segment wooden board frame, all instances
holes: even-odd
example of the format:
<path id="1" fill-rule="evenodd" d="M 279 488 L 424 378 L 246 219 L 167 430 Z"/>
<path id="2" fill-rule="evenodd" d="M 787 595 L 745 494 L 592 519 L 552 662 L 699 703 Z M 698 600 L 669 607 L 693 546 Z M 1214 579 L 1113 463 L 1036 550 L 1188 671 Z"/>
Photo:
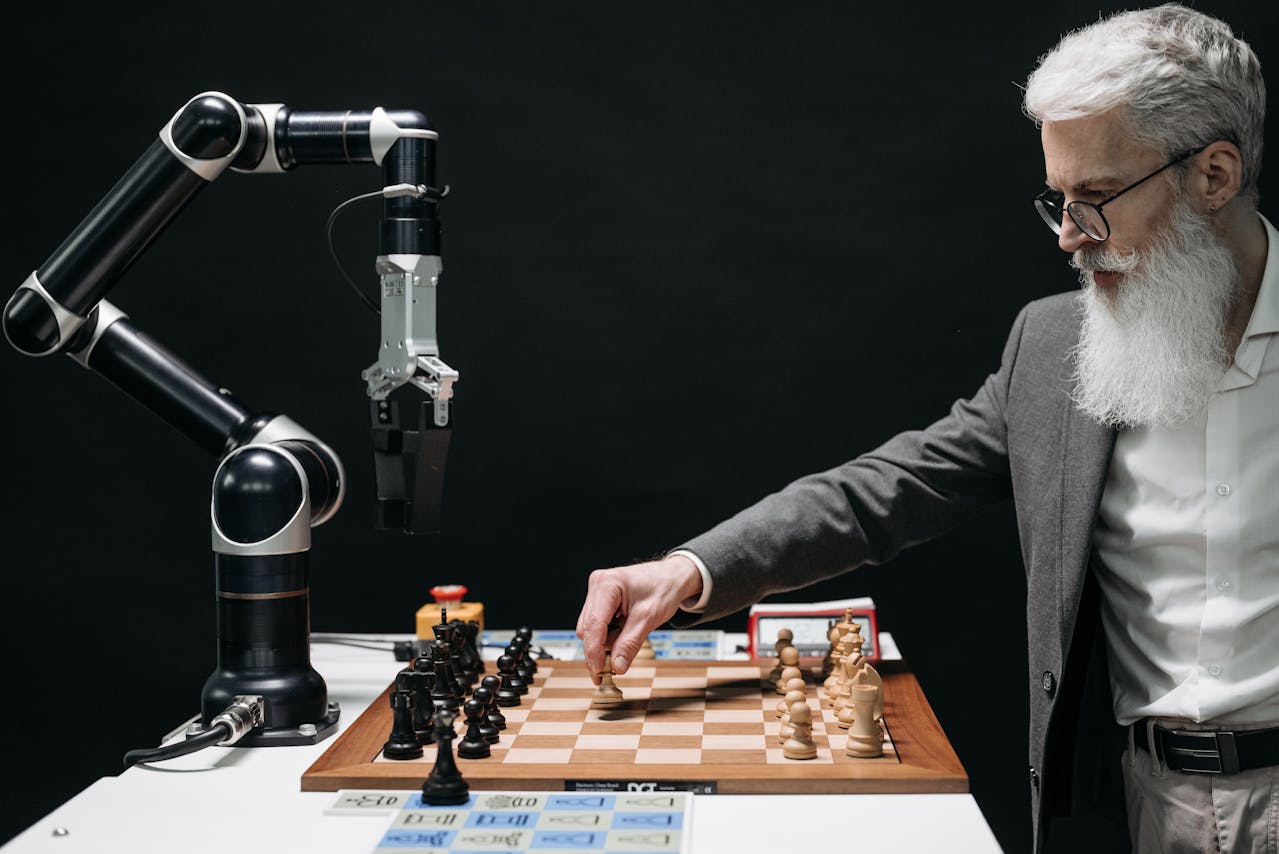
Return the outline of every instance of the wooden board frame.
<path id="1" fill-rule="evenodd" d="M 748 765 L 717 764 L 681 765 L 620 763 L 604 764 L 510 765 L 493 760 L 457 760 L 470 788 L 564 791 L 566 780 L 714 781 L 720 794 L 848 793 L 967 793 L 968 777 L 913 675 L 901 663 L 885 662 L 878 667 L 884 682 L 884 714 L 898 761 L 840 759 L 837 764 L 815 764 L 802 761 Z M 431 767 L 421 762 L 375 762 L 391 728 L 390 685 L 301 776 L 302 791 L 336 791 L 340 789 L 419 789 Z M 718 665 L 740 665 L 744 662 L 657 661 L 644 664 L 655 665 L 660 675 L 679 675 Z M 767 674 L 773 661 L 754 661 L 761 675 Z M 583 667 L 582 663 L 555 662 L 555 666 Z M 624 691 L 626 677 L 618 677 Z M 810 702 L 816 694 L 810 684 Z M 805 660 L 807 668 L 818 662 Z"/>

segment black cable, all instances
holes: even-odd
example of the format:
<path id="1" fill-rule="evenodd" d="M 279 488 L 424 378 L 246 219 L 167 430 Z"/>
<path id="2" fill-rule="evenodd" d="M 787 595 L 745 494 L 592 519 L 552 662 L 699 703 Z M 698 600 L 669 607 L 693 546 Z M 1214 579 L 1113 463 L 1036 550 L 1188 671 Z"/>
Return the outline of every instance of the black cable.
<path id="1" fill-rule="evenodd" d="M 124 756 L 123 761 L 126 769 L 136 764 L 155 762 L 192 753 L 227 739 L 231 734 L 231 728 L 227 723 L 219 722 L 206 731 L 196 736 L 187 738 L 183 741 L 154 748 L 129 750 Z"/>
<path id="2" fill-rule="evenodd" d="M 340 203 L 331 213 L 326 224 L 326 237 L 329 251 L 339 271 L 363 303 L 373 312 L 380 315 L 380 307 L 359 286 L 350 276 L 342 264 L 336 251 L 333 241 L 333 227 L 337 217 L 347 206 L 359 201 L 372 198 L 382 198 L 384 193 L 380 190 L 355 196 Z"/>
<path id="3" fill-rule="evenodd" d="M 358 195 L 341 202 L 331 213 L 326 223 L 326 238 L 330 254 L 339 271 L 363 303 L 373 312 L 380 315 L 380 306 L 363 291 L 347 272 L 336 251 L 333 241 L 333 228 L 337 217 L 346 207 L 356 202 L 376 197 L 385 198 L 409 195 L 437 204 L 451 192 L 448 184 L 442 190 L 422 185 L 398 184 L 375 191 Z"/>

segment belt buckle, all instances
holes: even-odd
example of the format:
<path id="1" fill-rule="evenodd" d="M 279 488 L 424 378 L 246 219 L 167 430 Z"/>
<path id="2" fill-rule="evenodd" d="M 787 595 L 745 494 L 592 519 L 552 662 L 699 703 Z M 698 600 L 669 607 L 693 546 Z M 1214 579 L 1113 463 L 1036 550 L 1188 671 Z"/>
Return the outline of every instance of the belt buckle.
<path id="1" fill-rule="evenodd" d="M 1176 730 L 1166 730 L 1156 727 L 1161 743 L 1162 752 L 1165 763 L 1169 769 L 1187 773 L 1214 774 L 1234 774 L 1239 772 L 1240 768 L 1234 731 L 1207 732 Z M 1190 747 L 1187 742 L 1195 743 Z M 1182 741 L 1178 745 L 1175 740 Z"/>

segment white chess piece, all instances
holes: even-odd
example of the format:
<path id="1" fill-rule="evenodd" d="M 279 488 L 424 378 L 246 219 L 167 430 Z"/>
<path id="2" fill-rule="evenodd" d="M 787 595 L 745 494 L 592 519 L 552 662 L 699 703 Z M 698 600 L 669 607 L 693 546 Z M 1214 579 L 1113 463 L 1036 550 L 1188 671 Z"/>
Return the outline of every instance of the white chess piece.
<path id="1" fill-rule="evenodd" d="M 798 666 L 800 657 L 798 649 L 793 646 L 786 646 L 781 650 L 780 659 L 782 666 L 781 673 L 775 683 L 775 692 L 783 695 L 786 691 L 786 683 L 796 676 L 803 676 Z"/>
<path id="2" fill-rule="evenodd" d="M 601 682 L 597 687 L 591 699 L 591 707 L 596 708 L 607 708 L 619 705 L 625 700 L 622 693 L 613 680 L 613 671 L 611 653 L 605 653 L 604 669 L 600 672 Z"/>
<path id="3" fill-rule="evenodd" d="M 873 758 L 883 755 L 883 734 L 880 721 L 875 717 L 873 712 L 880 700 L 881 689 L 872 684 L 863 684 L 852 687 L 852 704 L 855 709 L 854 720 L 845 749 L 845 755 L 855 758 Z"/>
<path id="4" fill-rule="evenodd" d="M 790 710 L 790 722 L 794 730 L 791 736 L 783 745 L 783 754 L 785 758 L 798 760 L 815 759 L 817 755 L 817 750 L 812 738 L 812 711 L 805 701 L 794 703 Z"/>
<path id="5" fill-rule="evenodd" d="M 786 628 L 778 630 L 778 635 L 774 647 L 775 654 L 777 658 L 775 665 L 767 676 L 768 680 L 772 683 L 776 683 L 781 677 L 781 672 L 784 665 L 781 660 L 781 653 L 784 648 L 793 645 L 793 630 Z"/>
<path id="6" fill-rule="evenodd" d="M 806 684 L 802 677 L 797 676 L 789 680 L 786 684 L 787 691 L 783 699 L 778 702 L 776 709 L 778 717 L 784 717 L 795 702 L 805 701 Z"/>

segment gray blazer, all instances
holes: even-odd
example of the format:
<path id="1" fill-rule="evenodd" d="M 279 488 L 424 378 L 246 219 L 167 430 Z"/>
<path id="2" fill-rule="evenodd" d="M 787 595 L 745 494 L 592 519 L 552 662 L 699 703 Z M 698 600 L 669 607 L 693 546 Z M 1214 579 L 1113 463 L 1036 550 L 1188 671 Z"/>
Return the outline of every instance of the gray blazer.
<path id="1" fill-rule="evenodd" d="M 800 479 L 682 546 L 701 557 L 713 577 L 713 589 L 704 618 L 713 619 L 742 609 L 770 594 L 798 588 L 865 564 L 889 560 L 903 548 L 941 535 L 992 502 L 1011 497 L 1015 505 L 1028 588 L 1030 735 L 1029 753 L 1033 820 L 1039 848 L 1047 814 L 1066 810 L 1065 804 L 1096 786 L 1097 760 L 1070 754 L 1082 730 L 1115 739 L 1102 718 L 1109 715 L 1108 682 L 1094 665 L 1087 677 L 1091 700 L 1085 697 L 1085 664 L 1099 662 L 1095 582 L 1090 580 L 1091 533 L 1116 434 L 1078 412 L 1069 399 L 1070 349 L 1078 340 L 1079 321 L 1073 292 L 1036 301 L 1025 307 L 1015 321 L 999 366 L 971 399 L 956 402 L 948 415 L 924 430 L 902 433 L 873 451 L 833 469 Z M 1080 707 L 1090 708 L 1091 719 L 1081 720 Z"/>

